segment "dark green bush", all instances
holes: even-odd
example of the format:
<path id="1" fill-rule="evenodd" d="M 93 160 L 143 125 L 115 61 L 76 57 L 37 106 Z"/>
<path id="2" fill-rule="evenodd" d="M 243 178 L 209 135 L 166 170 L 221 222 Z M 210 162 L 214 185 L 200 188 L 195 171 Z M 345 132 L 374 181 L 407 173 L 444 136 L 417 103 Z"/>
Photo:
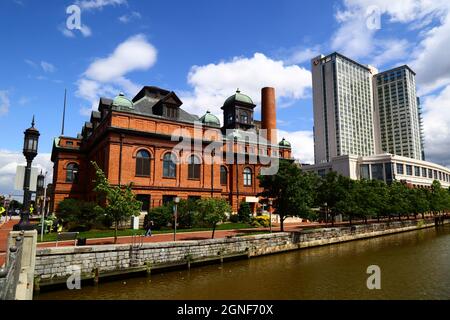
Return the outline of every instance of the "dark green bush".
<path id="1" fill-rule="evenodd" d="M 239 221 L 239 216 L 236 214 L 231 214 L 230 219 L 229 218 L 230 222 L 234 223 L 238 223 Z"/>
<path id="2" fill-rule="evenodd" d="M 73 199 L 65 199 L 59 203 L 58 209 L 56 213 L 56 217 L 62 220 L 64 225 L 65 225 L 66 229 L 73 229 L 71 230 L 79 229 L 85 231 L 89 230 L 98 225 L 101 224 L 101 220 L 103 216 L 101 208 L 97 204 L 93 202 L 89 202 Z"/>
<path id="3" fill-rule="evenodd" d="M 252 212 L 251 211 L 250 204 L 246 202 L 242 202 L 240 205 L 240 207 L 238 213 L 239 221 L 245 223 L 247 223 L 251 221 Z"/>
<path id="4" fill-rule="evenodd" d="M 153 221 L 154 225 L 153 228 L 157 230 L 163 229 L 166 228 L 169 223 L 173 223 L 173 210 L 172 206 L 167 205 L 165 206 L 157 207 L 150 210 L 148 214 L 145 216 L 144 221 L 144 225 L 149 222 L 147 221 Z"/>

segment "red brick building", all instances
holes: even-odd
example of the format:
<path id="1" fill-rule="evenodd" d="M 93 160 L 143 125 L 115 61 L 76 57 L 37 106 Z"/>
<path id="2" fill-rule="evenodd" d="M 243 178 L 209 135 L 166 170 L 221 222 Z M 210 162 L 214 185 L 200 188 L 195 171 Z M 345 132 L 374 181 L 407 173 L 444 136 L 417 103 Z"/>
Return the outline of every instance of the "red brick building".
<path id="1" fill-rule="evenodd" d="M 95 174 L 91 161 L 95 161 L 104 171 L 111 184 L 118 185 L 133 184 L 133 191 L 144 204 L 143 211 L 170 201 L 177 196 L 183 199 L 197 199 L 203 197 L 222 197 L 227 199 L 236 211 L 242 201 L 250 202 L 254 211 L 258 208 L 257 195 L 261 192 L 257 178 L 262 167 L 268 167 L 267 161 L 279 158 L 291 159 L 291 145 L 284 140 L 278 144 L 276 138 L 276 109 L 274 88 L 266 88 L 262 89 L 262 123 L 253 118 L 255 105 L 251 98 L 238 91 L 224 102 L 223 108 L 225 125 L 221 126 L 217 117 L 209 113 L 200 118 L 181 109 L 182 103 L 175 93 L 156 87 L 144 87 L 131 101 L 120 95 L 113 100 L 104 98 L 100 99 L 98 111 L 92 112 L 90 121 L 85 123 L 80 134 L 76 138 L 62 136 L 54 141 L 51 159 L 54 165 L 52 203 L 52 210 L 56 210 L 59 202 L 67 198 L 94 201 L 97 195 L 92 191 Z M 249 132 L 262 133 L 262 129 L 267 129 L 267 140 L 272 143 L 261 144 L 246 137 Z M 178 152 L 173 150 L 183 139 L 191 148 Z M 224 156 L 212 162 L 211 143 L 216 145 L 214 156 Z M 236 163 L 238 157 L 245 162 Z M 230 164 L 230 154 L 234 161 Z M 194 139 L 185 139 L 188 135 Z"/>

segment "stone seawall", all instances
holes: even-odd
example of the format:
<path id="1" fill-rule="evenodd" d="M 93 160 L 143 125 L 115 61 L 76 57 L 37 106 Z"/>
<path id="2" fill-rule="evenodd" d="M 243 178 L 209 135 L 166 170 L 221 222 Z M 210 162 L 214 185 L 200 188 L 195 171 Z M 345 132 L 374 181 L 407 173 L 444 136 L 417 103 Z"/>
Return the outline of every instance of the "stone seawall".
<path id="1" fill-rule="evenodd" d="M 162 243 L 147 243 L 139 245 L 119 245 L 47 248 L 37 250 L 35 273 L 35 286 L 37 290 L 42 286 L 65 283 L 68 277 L 78 270 L 83 280 L 90 279 L 98 282 L 98 278 L 136 272 L 150 272 L 175 267 L 190 267 L 196 264 L 216 261 L 220 262 L 233 258 L 247 258 L 305 248 L 355 240 L 420 229 L 434 226 L 434 220 L 419 220 L 363 225 L 348 227 L 332 228 L 309 230 L 291 233 L 280 233 L 220 239 L 195 241 L 185 241 Z"/>

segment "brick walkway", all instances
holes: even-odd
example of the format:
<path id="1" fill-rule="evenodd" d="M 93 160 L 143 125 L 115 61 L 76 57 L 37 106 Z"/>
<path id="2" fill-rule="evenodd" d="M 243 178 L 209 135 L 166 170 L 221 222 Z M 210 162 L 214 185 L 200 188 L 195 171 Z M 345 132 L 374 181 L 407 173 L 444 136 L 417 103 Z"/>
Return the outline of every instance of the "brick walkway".
<path id="1" fill-rule="evenodd" d="M 211 239 L 212 235 L 212 231 L 202 231 L 196 232 L 177 233 L 177 241 L 198 240 L 202 240 Z M 228 230 L 220 230 L 215 232 L 215 238 L 224 238 L 228 236 L 234 236 L 238 234 L 252 233 L 264 230 L 268 231 L 267 227 L 266 229 L 250 229 Z M 144 237 L 143 242 L 147 243 L 168 242 L 173 241 L 174 237 L 173 232 L 168 234 L 158 234 L 151 237 Z M 87 239 L 87 245 L 105 245 L 114 244 L 114 237 L 109 238 L 91 239 Z M 295 231 L 307 225 L 308 224 L 289 224 L 285 226 L 285 231 Z M 126 237 L 119 237 L 116 244 L 131 244 L 133 241 L 133 237 L 128 236 Z M 38 244 L 38 247 L 43 248 L 56 246 L 56 242 L 50 242 L 46 243 Z M 74 241 L 58 242 L 58 246 L 74 246 Z M 274 227 L 272 231 L 277 232 L 280 230 Z"/>
<path id="2" fill-rule="evenodd" d="M 13 228 L 14 225 L 18 223 L 18 221 L 14 220 L 12 220 L 5 223 L 0 226 L 0 268 L 4 263 L 6 258 L 7 242 L 8 237 L 9 233 Z"/>

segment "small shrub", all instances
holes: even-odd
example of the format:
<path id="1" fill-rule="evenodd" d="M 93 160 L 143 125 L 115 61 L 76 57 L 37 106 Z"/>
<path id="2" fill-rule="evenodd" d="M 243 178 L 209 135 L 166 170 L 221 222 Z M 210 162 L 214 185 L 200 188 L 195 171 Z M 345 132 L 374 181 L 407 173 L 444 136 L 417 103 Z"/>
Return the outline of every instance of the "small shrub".
<path id="1" fill-rule="evenodd" d="M 258 216 L 252 218 L 251 225 L 255 227 L 269 227 L 270 225 L 270 217 L 266 216 Z"/>

